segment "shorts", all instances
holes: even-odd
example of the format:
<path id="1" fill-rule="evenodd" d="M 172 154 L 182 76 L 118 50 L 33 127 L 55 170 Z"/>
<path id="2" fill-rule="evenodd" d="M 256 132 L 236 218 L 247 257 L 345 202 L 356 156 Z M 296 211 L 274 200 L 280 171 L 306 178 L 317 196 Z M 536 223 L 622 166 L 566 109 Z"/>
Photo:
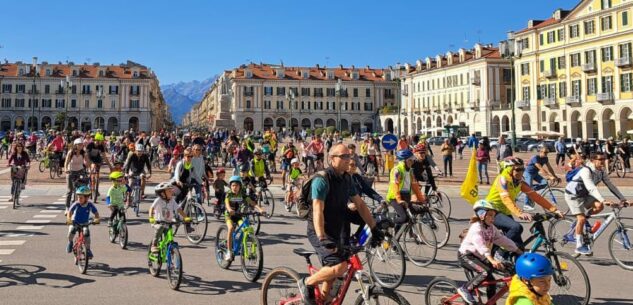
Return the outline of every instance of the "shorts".
<path id="1" fill-rule="evenodd" d="M 565 193 L 565 200 L 569 208 L 570 215 L 575 215 L 584 214 L 587 209 L 591 209 L 598 200 L 592 196 L 588 196 L 583 198 L 577 198 L 573 195 Z"/>
<path id="2" fill-rule="evenodd" d="M 323 161 L 324 159 L 324 153 L 318 153 L 317 152 L 316 157 L 317 162 L 318 160 Z"/>
<path id="3" fill-rule="evenodd" d="M 343 262 L 347 261 L 349 255 L 347 255 L 342 251 L 341 242 L 337 239 L 333 241 L 338 245 L 335 249 L 329 249 L 322 246 L 321 243 L 314 230 L 308 227 L 307 236 L 310 243 L 315 250 L 320 260 L 322 266 L 328 266 L 330 267 L 335 266 Z"/>
<path id="4" fill-rule="evenodd" d="M 235 225 L 234 227 L 233 224 L 237 224 L 242 218 L 241 216 L 235 215 L 231 216 L 228 211 L 225 211 L 224 215 L 225 217 L 225 222 L 227 225 L 228 226 L 233 226 L 235 229 Z"/>
<path id="5" fill-rule="evenodd" d="M 282 165 L 281 163 L 282 170 L 287 171 L 289 170 L 290 166 L 290 161 L 292 161 L 285 158 L 283 159 L 282 160 Z"/>

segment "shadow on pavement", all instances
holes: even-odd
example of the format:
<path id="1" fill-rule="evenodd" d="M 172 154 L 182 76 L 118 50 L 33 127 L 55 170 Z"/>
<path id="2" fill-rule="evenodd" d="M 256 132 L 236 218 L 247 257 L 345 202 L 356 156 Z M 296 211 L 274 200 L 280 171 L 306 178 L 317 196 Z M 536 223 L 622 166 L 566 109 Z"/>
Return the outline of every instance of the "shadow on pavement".
<path id="1" fill-rule="evenodd" d="M 32 235 L 35 236 L 40 236 L 49 235 L 48 233 L 42 232 L 31 231 L 15 230 L 8 230 L 6 231 L 0 232 L 0 237 L 5 237 L 9 236 L 13 237 L 28 236 Z M 26 225 L 24 224 L 19 224 L 22 225 Z"/>
<path id="2" fill-rule="evenodd" d="M 262 246 L 271 245 L 283 244 L 292 245 L 303 245 L 303 241 L 307 239 L 306 235 L 285 233 L 271 234 L 267 234 L 263 232 L 258 235 Z M 293 240 L 298 241 L 293 243 Z"/>
<path id="3" fill-rule="evenodd" d="M 67 274 L 61 274 L 45 272 L 46 268 L 41 266 L 31 265 L 5 265 L 0 267 L 0 288 L 13 286 L 34 285 L 39 285 L 54 288 L 72 288 L 80 285 L 94 282 L 96 280 L 82 278 Z"/>
<path id="4" fill-rule="evenodd" d="M 619 305 L 629 305 L 633 304 L 633 300 L 629 299 L 625 299 L 607 298 L 597 298 L 593 299 L 592 297 L 591 303 L 594 304 L 600 304 Z"/>
<path id="5" fill-rule="evenodd" d="M 183 281 L 179 291 L 184 293 L 204 295 L 221 295 L 236 292 L 243 292 L 251 290 L 258 290 L 262 284 L 258 283 L 250 283 L 245 280 L 241 281 L 228 281 L 224 280 L 216 281 L 207 281 L 197 276 L 185 274 L 183 276 Z"/>
<path id="6" fill-rule="evenodd" d="M 149 274 L 148 268 L 134 267 L 128 267 L 114 268 L 105 263 L 91 262 L 87 271 L 87 275 L 98 277 L 104 277 L 127 276 L 133 276 L 141 274 Z"/>

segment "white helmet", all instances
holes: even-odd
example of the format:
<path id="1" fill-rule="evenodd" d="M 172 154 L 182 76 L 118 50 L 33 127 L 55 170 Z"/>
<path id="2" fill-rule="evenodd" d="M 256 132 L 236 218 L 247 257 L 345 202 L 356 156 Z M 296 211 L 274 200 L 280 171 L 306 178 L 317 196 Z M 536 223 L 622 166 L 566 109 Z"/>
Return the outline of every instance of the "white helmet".
<path id="1" fill-rule="evenodd" d="M 173 187 L 173 185 L 169 182 L 160 182 L 154 189 L 154 190 L 157 195 L 161 192 L 165 190 Z"/>
<path id="2" fill-rule="evenodd" d="M 299 159 L 298 158 L 294 158 L 291 160 L 291 164 L 299 163 Z"/>
<path id="3" fill-rule="evenodd" d="M 138 152 L 143 152 L 145 151 L 145 147 L 144 145 L 139 143 L 140 144 L 136 144 L 135 149 Z"/>
<path id="4" fill-rule="evenodd" d="M 81 145 L 83 144 L 83 140 L 80 138 L 78 138 L 73 141 L 73 145 Z"/>

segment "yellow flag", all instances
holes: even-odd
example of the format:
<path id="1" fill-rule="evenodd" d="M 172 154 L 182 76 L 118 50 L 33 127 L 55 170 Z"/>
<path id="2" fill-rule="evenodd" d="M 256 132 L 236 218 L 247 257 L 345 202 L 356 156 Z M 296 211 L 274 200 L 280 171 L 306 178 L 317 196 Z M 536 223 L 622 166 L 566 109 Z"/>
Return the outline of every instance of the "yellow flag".
<path id="1" fill-rule="evenodd" d="M 477 181 L 478 177 L 478 173 L 476 161 L 476 149 L 473 149 L 466 176 L 460 190 L 460 196 L 464 198 L 466 201 L 472 205 L 478 200 L 478 186 Z"/>

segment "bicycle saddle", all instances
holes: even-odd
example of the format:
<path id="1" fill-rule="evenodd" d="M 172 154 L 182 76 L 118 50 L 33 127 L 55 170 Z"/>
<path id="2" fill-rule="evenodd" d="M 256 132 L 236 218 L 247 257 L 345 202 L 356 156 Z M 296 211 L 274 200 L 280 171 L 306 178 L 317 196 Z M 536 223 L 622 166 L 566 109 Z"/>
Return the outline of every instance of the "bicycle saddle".
<path id="1" fill-rule="evenodd" d="M 308 258 L 312 255 L 317 253 L 313 251 L 310 251 L 300 248 L 296 249 L 293 249 L 293 253 L 297 254 L 298 255 L 302 256 L 306 258 Z"/>

